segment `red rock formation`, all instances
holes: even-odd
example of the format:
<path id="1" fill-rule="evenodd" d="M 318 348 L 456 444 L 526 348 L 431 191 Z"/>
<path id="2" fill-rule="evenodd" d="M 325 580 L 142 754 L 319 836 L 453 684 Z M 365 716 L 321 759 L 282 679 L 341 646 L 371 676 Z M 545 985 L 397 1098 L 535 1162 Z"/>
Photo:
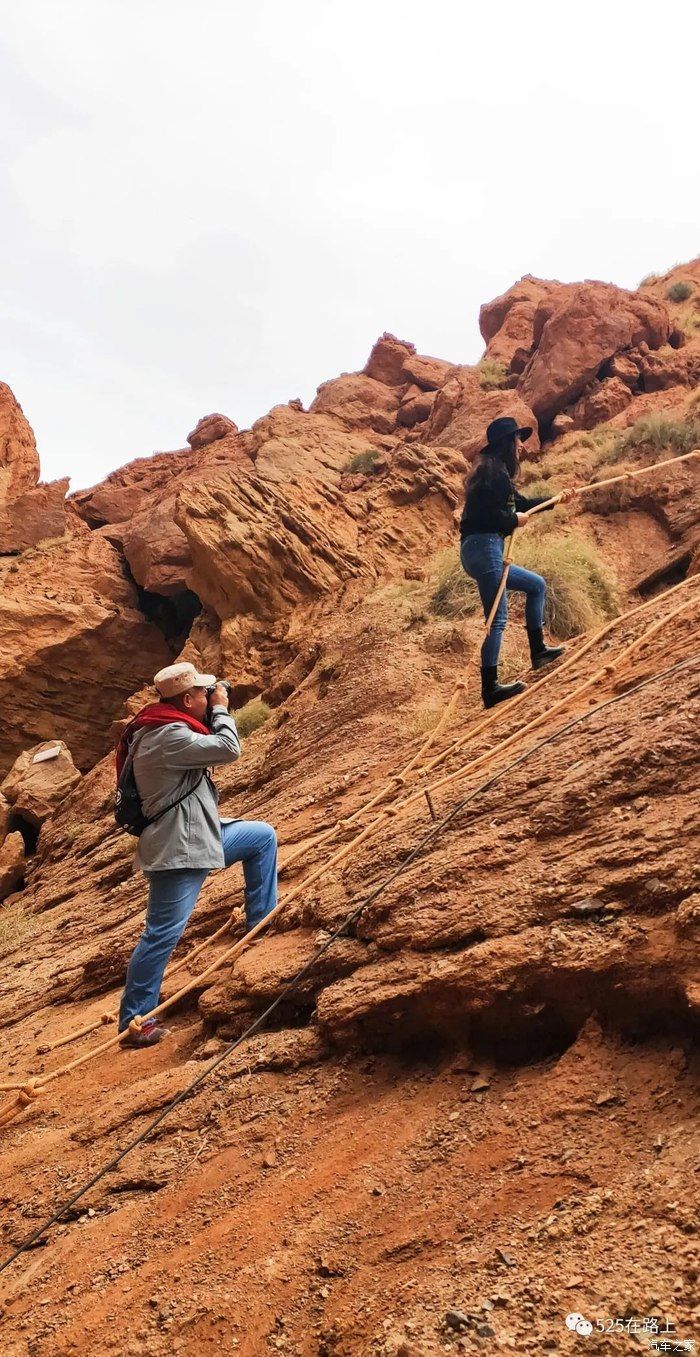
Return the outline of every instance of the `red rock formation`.
<path id="1" fill-rule="evenodd" d="M 0 702 L 14 717 L 0 726 L 0 771 L 5 770 L 28 745 L 54 739 L 65 739 L 80 770 L 90 767 L 109 747 L 108 726 L 126 697 L 172 657 L 162 635 L 139 613 L 136 589 L 126 581 L 118 552 L 98 535 L 83 526 L 81 532 L 27 551 L 17 558 L 0 558 Z"/>
<path id="2" fill-rule="evenodd" d="M 36 745 L 24 750 L 16 760 L 0 785 L 0 790 L 9 804 L 12 811 L 37 830 L 62 802 L 70 791 L 80 782 L 81 774 L 75 766 L 69 749 L 63 741 L 55 740 Z M 38 756 L 55 752 L 56 756 L 35 761 Z"/>
<path id="3" fill-rule="evenodd" d="M 652 274 L 640 283 L 639 291 L 645 295 L 651 295 L 664 301 L 671 309 L 675 316 L 681 316 L 689 309 L 697 311 L 700 307 L 700 255 L 690 261 L 676 265 L 661 275 Z M 677 283 L 683 283 L 690 292 L 690 296 L 675 300 L 669 293 Z"/>
<path id="4" fill-rule="evenodd" d="M 4 900 L 17 886 L 25 875 L 26 863 L 24 843 L 21 833 L 14 831 L 8 834 L 0 844 L 0 901 Z"/>
<path id="5" fill-rule="evenodd" d="M 65 495 L 69 483 L 68 478 L 39 486 L 39 459 L 32 430 L 12 392 L 6 384 L 0 382 L 0 555 L 16 554 L 44 539 L 62 536 L 65 530 Z"/>
<path id="6" fill-rule="evenodd" d="M 10 804 L 0 791 L 0 843 L 7 834 L 9 828 L 11 808 Z"/>
<path id="7" fill-rule="evenodd" d="M 19 553 L 45 540 L 62 537 L 66 529 L 66 509 L 65 498 L 69 483 L 69 477 L 49 483 L 43 483 L 20 493 L 10 500 L 0 501 L 0 555 Z"/>
<path id="8" fill-rule="evenodd" d="M 400 395 L 395 385 L 390 386 L 365 373 L 344 375 L 321 385 L 310 407 L 311 413 L 333 415 L 350 428 L 370 428 L 381 433 L 391 433 L 396 427 Z"/>
<path id="9" fill-rule="evenodd" d="M 124 554 L 134 578 L 141 587 L 167 597 L 184 591 L 191 562 L 186 542 L 175 520 L 175 504 L 180 488 L 191 480 L 195 484 L 221 466 L 246 464 L 254 454 L 250 436 L 233 433 L 218 438 L 196 450 L 181 450 L 138 459 L 108 476 L 100 485 L 74 493 L 68 502 L 91 527 L 102 527 L 106 538 Z"/>
<path id="10" fill-rule="evenodd" d="M 0 503 L 12 499 L 34 488 L 39 479 L 40 465 L 33 432 L 11 390 L 5 383 L 0 382 Z"/>
<path id="11" fill-rule="evenodd" d="M 404 867 L 275 1012 L 280 1029 L 257 1038 L 175 1110 L 155 1138 L 94 1193 L 94 1218 L 64 1224 L 32 1258 L 35 1285 L 15 1287 L 3 1317 L 5 1343 L 22 1354 L 35 1331 L 38 1352 L 131 1345 L 196 1353 L 211 1343 L 213 1312 L 220 1344 L 394 1354 L 445 1346 L 457 1275 L 475 1339 L 517 1352 L 543 1346 L 581 1300 L 581 1238 L 593 1239 L 583 1278 L 602 1316 L 610 1291 L 661 1296 L 663 1309 L 690 1332 L 696 1275 L 692 1072 L 686 1060 L 700 1013 L 697 967 L 697 666 L 691 663 L 668 680 L 613 705 L 528 757 L 408 860 L 431 820 L 422 797 L 411 817 L 392 819 L 285 908 L 279 929 L 202 985 L 173 1013 L 169 1040 L 147 1054 L 94 1061 L 50 1089 L 3 1133 L 3 1193 L 18 1206 L 5 1246 L 55 1206 L 46 1150 L 76 1184 L 187 1083 L 226 1036 L 239 1032 L 375 885 Z M 455 541 L 465 457 L 495 413 L 534 422 L 515 391 L 482 392 L 473 369 L 456 368 L 419 381 L 420 359 L 383 340 L 381 378 L 361 376 L 397 413 L 433 390 L 430 444 L 419 426 L 378 434 L 363 407 L 354 426 L 345 402 L 306 414 L 297 404 L 276 408 L 249 432 L 133 467 L 72 501 L 65 540 L 0 563 L 0 652 L 6 658 L 4 697 L 26 744 L 64 732 L 80 768 L 108 749 L 42 825 L 37 851 L 22 861 L 22 843 L 5 848 L 16 896 L 2 907 L 4 1073 L 12 1080 L 85 1052 L 93 1040 L 42 1054 L 36 1048 L 116 1008 L 127 959 L 142 923 L 147 883 L 132 871 L 133 846 L 111 820 L 114 773 L 109 734 L 124 680 L 129 713 L 142 702 L 158 664 L 124 562 L 162 591 L 191 586 L 209 606 L 197 619 L 182 653 L 279 703 L 235 766 L 217 771 L 222 813 L 272 819 L 281 834 L 283 858 L 303 844 L 303 860 L 283 873 L 283 893 L 329 857 L 314 835 L 351 816 L 401 769 L 422 741 L 426 715 L 442 712 L 457 683 L 468 677 L 439 749 L 481 716 L 477 682 L 482 616 L 444 617 L 435 613 L 436 554 Z M 583 533 L 616 563 L 621 590 L 634 581 L 624 541 L 664 572 L 692 550 L 700 494 L 697 468 L 688 462 L 641 481 L 593 493 L 550 530 Z M 643 361 L 669 352 L 633 346 L 611 353 L 578 394 L 578 400 L 628 399 L 612 428 L 681 400 L 690 418 L 688 386 L 641 392 Z M 564 673 L 530 686 L 527 708 L 503 713 L 475 754 L 515 730 L 522 718 L 548 711 L 643 627 L 638 617 Z M 623 671 L 603 675 L 596 697 L 622 697 L 632 683 L 697 653 L 698 600 Z M 183 952 L 223 923 L 242 899 L 240 872 L 209 877 L 182 945 Z M 541 473 L 562 478 L 590 450 L 567 441 L 543 454 Z M 471 774 L 435 792 L 440 816 L 476 784 Z M 630 1264 L 629 1219 L 640 1224 L 638 1256 Z M 590 1226 L 604 1220 L 604 1267 Z M 557 310 L 531 332 L 544 345 Z M 659 596 L 644 620 L 661 619 L 669 604 Z M 659 1201 L 673 1203 L 673 1221 L 659 1220 Z M 455 772 L 465 750 L 448 757 L 443 770 Z M 521 638 L 515 609 L 509 639 Z"/>
<path id="12" fill-rule="evenodd" d="M 399 340 L 389 333 L 384 333 L 375 344 L 363 371 L 364 375 L 389 386 L 400 386 L 406 383 L 405 364 L 415 357 L 415 346 L 411 343 Z"/>
<path id="13" fill-rule="evenodd" d="M 199 450 L 211 443 L 238 433 L 238 426 L 226 416 L 217 413 L 202 417 L 198 422 L 195 428 L 187 437 L 187 441 L 193 450 Z"/>
<path id="14" fill-rule="evenodd" d="M 160 498 L 176 478 L 196 469 L 201 458 L 188 448 L 135 459 L 112 473 L 96 486 L 74 492 L 69 500 L 81 518 L 91 527 L 127 522 L 136 514 L 144 510 L 146 496 L 152 503 L 153 497 Z"/>
<path id="15" fill-rule="evenodd" d="M 533 325 L 535 350 L 518 383 L 518 393 L 540 421 L 546 423 L 576 400 L 605 364 L 617 353 L 646 342 L 651 349 L 657 349 L 668 340 L 673 327 L 667 307 L 653 298 L 625 291 L 608 284 L 586 283 L 572 289 L 560 303 L 555 295 L 535 315 Z"/>
<path id="16" fill-rule="evenodd" d="M 655 352 L 649 352 L 642 355 L 640 363 L 640 378 L 644 391 L 648 392 L 665 390 L 680 385 L 695 387 L 700 380 L 700 346 L 693 345 L 679 351 L 669 346 L 665 346 Z"/>
<path id="17" fill-rule="evenodd" d="M 427 392 L 436 391 L 443 386 L 455 365 L 436 358 L 420 356 L 416 354 L 405 359 L 402 370 L 403 381 L 409 381 L 420 389 Z"/>
<path id="18" fill-rule="evenodd" d="M 436 514 L 444 526 L 451 520 L 462 462 L 444 448 L 401 450 L 386 454 L 382 475 L 373 476 L 368 501 L 372 507 L 372 525 L 366 523 L 366 508 L 340 489 L 343 475 L 355 456 L 381 452 L 380 440 L 346 430 L 336 418 L 311 411 L 307 414 L 283 405 L 255 425 L 252 432 L 256 445 L 255 463 L 182 485 L 178 498 L 175 519 L 186 536 L 193 565 L 187 584 L 223 619 L 244 615 L 260 619 L 285 616 L 292 606 L 330 593 L 349 580 L 375 577 L 380 560 L 385 571 L 404 549 L 383 536 L 386 515 L 398 495 L 404 502 L 424 500 L 429 486 L 435 487 L 435 504 L 432 513 L 417 515 L 413 527 L 419 539 L 427 541 Z"/>
<path id="19" fill-rule="evenodd" d="M 533 346 L 533 331 L 535 314 L 545 301 L 555 296 L 562 300 L 570 286 L 553 281 L 540 279 L 526 275 L 502 295 L 483 305 L 479 313 L 479 326 L 486 345 L 486 355 L 510 367 L 515 354 L 521 350 L 528 356 Z"/>
<path id="20" fill-rule="evenodd" d="M 493 419 L 506 415 L 514 417 L 521 427 L 532 427 L 533 433 L 527 444 L 527 456 L 533 456 L 540 448 L 536 421 L 532 411 L 523 401 L 518 393 L 512 390 L 484 391 L 480 385 L 477 372 L 471 367 L 454 368 L 449 379 L 438 393 L 424 434 L 426 441 L 460 449 L 467 460 L 473 458 L 485 442 L 485 430 Z"/>
<path id="21" fill-rule="evenodd" d="M 397 422 L 400 427 L 412 428 L 417 424 L 422 423 L 428 419 L 432 411 L 437 393 L 436 391 L 422 391 L 419 387 L 412 385 L 406 391 L 398 411 Z"/>
<path id="22" fill-rule="evenodd" d="M 625 408 L 632 400 L 632 394 L 628 386 L 620 377 L 612 376 L 603 381 L 593 383 L 570 410 L 572 421 L 570 428 L 589 429 L 612 418 Z"/>

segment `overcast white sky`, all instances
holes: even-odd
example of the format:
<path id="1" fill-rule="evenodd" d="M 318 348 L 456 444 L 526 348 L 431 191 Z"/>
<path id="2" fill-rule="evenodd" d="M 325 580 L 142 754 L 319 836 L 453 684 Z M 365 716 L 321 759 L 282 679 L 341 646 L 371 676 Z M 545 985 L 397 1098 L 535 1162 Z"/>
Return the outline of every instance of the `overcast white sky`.
<path id="1" fill-rule="evenodd" d="M 75 490 L 136 456 L 180 446 L 200 415 L 221 410 L 245 427 L 279 401 L 298 396 L 308 403 L 320 381 L 363 365 L 375 338 L 387 328 L 425 352 L 467 363 L 479 358 L 478 307 L 526 272 L 569 280 L 594 276 L 629 286 L 700 251 L 697 95 L 688 56 L 697 44 L 697 5 L 523 0 L 476 5 L 459 0 L 95 0 L 4 0 L 0 44 L 0 226 L 4 255 L 0 378 L 10 383 L 35 430 L 45 480 L 69 474 Z"/>

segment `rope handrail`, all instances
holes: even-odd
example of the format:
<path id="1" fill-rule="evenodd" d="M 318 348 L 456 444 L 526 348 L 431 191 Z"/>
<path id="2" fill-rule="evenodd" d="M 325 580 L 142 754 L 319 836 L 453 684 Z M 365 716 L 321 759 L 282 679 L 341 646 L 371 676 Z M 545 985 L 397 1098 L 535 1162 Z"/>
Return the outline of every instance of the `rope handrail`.
<path id="1" fill-rule="evenodd" d="M 299 856 L 330 841 L 340 829 L 344 829 L 386 799 L 392 788 L 395 799 L 410 772 L 428 773 L 495 723 L 502 720 L 504 711 L 502 707 L 479 720 L 424 766 L 420 766 L 424 757 L 447 722 L 459 693 L 468 685 L 460 680 L 440 721 L 413 757 L 398 774 L 393 775 L 383 788 L 348 817 L 342 818 L 320 835 L 306 841 L 301 850 L 285 860 L 279 872 L 289 867 Z M 540 678 L 536 684 L 510 700 L 506 714 L 510 715 L 517 706 L 528 701 L 550 682 L 558 679 L 606 636 L 631 619 L 658 604 L 658 598 L 652 597 L 619 615 L 601 628 L 570 656 Z M 189 967 L 196 957 L 231 929 L 235 917 L 231 914 L 219 928 L 167 969 L 166 974 L 168 979 L 185 967 Z M 99 1019 L 73 1033 L 41 1046 L 38 1053 L 46 1054 L 94 1032 L 104 1024 L 115 1021 L 118 1015 L 116 1011 L 112 1014 L 102 1014 Z M 692 576 L 679 582 L 664 593 L 664 600 L 695 582 L 696 577 Z M 0 1083 L 0 1092 L 23 1087 L 23 1083 Z"/>
<path id="2" fill-rule="evenodd" d="M 319 958 L 380 894 L 410 866 L 433 839 L 439 837 L 469 803 L 497 783 L 501 778 L 567 732 L 606 709 L 623 701 L 647 687 L 700 661 L 700 651 L 690 657 L 638 682 L 623 693 L 610 698 L 580 714 L 521 754 L 477 787 L 473 789 L 427 832 L 411 852 L 361 903 L 350 912 L 335 931 L 319 946 L 314 954 L 283 987 L 276 999 L 197 1076 L 166 1105 L 149 1124 L 96 1173 L 15 1249 L 11 1256 L 0 1264 L 1 1273 L 50 1229 L 92 1187 L 108 1174 L 159 1125 L 251 1036 L 263 1026 L 267 1019 L 297 987 Z"/>
<path id="3" fill-rule="evenodd" d="M 5 1125 L 42 1093 L 45 1086 L 122 1042 L 129 1031 L 137 1032 L 146 1020 L 160 1015 L 193 990 L 199 987 L 224 965 L 235 960 L 303 890 L 313 884 L 331 868 L 337 865 L 391 819 L 398 818 L 424 797 L 425 789 L 421 788 L 396 806 L 379 808 L 372 824 L 367 826 L 352 840 L 303 878 L 276 907 L 247 934 L 222 953 L 204 970 L 146 1014 L 132 1020 L 129 1028 L 52 1071 L 28 1080 L 15 1090 L 15 1099 L 0 1108 L 0 1127 Z M 588 680 L 556 704 L 499 744 L 429 786 L 427 790 L 431 793 L 475 771 L 507 749 L 518 739 L 531 732 L 602 679 L 610 675 L 653 635 L 670 621 L 697 601 L 693 598 L 685 602 L 656 622 L 624 649 L 616 659 L 603 666 Z M 689 583 L 700 583 L 700 576 L 681 582 L 672 592 Z"/>
<path id="4" fill-rule="evenodd" d="M 282 872 L 312 847 L 318 847 L 332 839 L 339 830 L 355 823 L 370 810 L 380 807 L 373 821 L 319 867 L 312 869 L 266 917 L 241 939 L 226 950 L 202 972 L 147 1014 L 133 1019 L 126 1030 L 55 1070 L 19 1083 L 0 1084 L 0 1090 L 15 1092 L 15 1101 L 0 1107 L 0 1127 L 6 1125 L 21 1110 L 40 1094 L 45 1085 L 123 1041 L 129 1031 L 138 1031 L 147 1019 L 157 1016 L 199 986 L 224 964 L 244 951 L 278 914 L 321 875 L 341 862 L 389 819 L 395 818 L 426 796 L 431 807 L 430 794 L 458 778 L 474 771 L 557 713 L 609 674 L 645 640 L 645 634 L 626 648 L 615 661 L 603 666 L 592 678 L 506 739 L 471 762 L 395 804 L 408 776 L 417 771 L 428 773 L 501 716 L 498 711 L 476 724 L 421 769 L 424 757 L 447 722 L 460 693 L 466 686 L 463 680 L 458 683 L 440 722 L 402 771 L 348 818 L 340 820 L 312 842 L 306 842 L 282 864 Z M 543 677 L 536 686 L 511 699 L 510 710 L 540 689 L 549 680 L 557 678 L 613 628 L 658 601 L 650 599 L 612 621 L 552 673 Z M 573 489 L 576 494 L 633 478 L 699 456 L 700 448 L 642 469 Z M 168 969 L 166 975 L 170 978 L 230 929 L 233 919 L 232 914 L 218 930 Z M 91 1033 L 104 1024 L 112 1023 L 118 1015 L 102 1014 L 99 1020 L 42 1048 L 40 1053 L 49 1052 Z M 509 556 L 506 546 L 504 568 L 497 596 L 487 622 L 488 630 L 506 584 Z M 684 609 L 685 603 L 648 629 L 648 636 L 653 634 Z M 559 501 L 561 493 L 528 511 L 528 517 Z M 667 591 L 664 597 L 693 582 L 696 577 L 690 577 Z M 392 797 L 393 804 L 384 804 L 388 797 Z M 512 545 L 516 529 L 511 536 L 508 546 Z"/>

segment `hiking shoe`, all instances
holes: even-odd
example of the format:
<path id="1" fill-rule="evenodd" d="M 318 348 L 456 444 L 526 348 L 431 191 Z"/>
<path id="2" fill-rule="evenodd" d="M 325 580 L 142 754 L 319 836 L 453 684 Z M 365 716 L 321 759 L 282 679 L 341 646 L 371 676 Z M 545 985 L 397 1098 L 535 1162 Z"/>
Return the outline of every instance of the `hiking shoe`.
<path id="1" fill-rule="evenodd" d="M 545 643 L 542 628 L 527 628 L 531 659 L 533 669 L 537 670 L 561 656 L 565 652 L 566 646 L 551 647 Z"/>
<path id="2" fill-rule="evenodd" d="M 517 695 L 525 690 L 525 684 L 520 681 L 504 684 L 498 683 L 497 666 L 482 666 L 481 672 L 482 680 L 482 700 L 485 708 L 491 708 L 499 703 Z"/>
<path id="3" fill-rule="evenodd" d="M 159 1043 L 164 1036 L 168 1035 L 170 1030 L 160 1024 L 156 1018 L 146 1020 L 139 1032 L 129 1032 L 121 1044 L 138 1049 L 152 1046 Z"/>

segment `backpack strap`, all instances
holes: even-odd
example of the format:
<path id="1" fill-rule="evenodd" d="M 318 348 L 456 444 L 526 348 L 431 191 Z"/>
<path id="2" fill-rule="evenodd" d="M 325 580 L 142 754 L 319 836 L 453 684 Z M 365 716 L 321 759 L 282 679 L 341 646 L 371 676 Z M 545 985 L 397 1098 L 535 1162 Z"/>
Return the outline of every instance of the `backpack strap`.
<path id="1" fill-rule="evenodd" d="M 207 769 L 204 769 L 195 784 L 181 796 L 150 819 L 146 819 L 145 829 L 149 827 L 193 794 L 207 775 Z M 135 732 L 128 744 L 128 750 L 124 765 L 130 764 L 132 769 L 132 775 L 136 781 L 133 767 L 135 748 L 140 736 L 146 733 L 146 729 Z"/>
<path id="2" fill-rule="evenodd" d="M 201 773 L 195 785 L 192 787 L 176 800 L 162 810 L 156 815 L 147 821 L 146 827 L 149 827 L 174 808 L 180 804 L 196 791 L 199 786 L 204 779 L 206 770 Z"/>

